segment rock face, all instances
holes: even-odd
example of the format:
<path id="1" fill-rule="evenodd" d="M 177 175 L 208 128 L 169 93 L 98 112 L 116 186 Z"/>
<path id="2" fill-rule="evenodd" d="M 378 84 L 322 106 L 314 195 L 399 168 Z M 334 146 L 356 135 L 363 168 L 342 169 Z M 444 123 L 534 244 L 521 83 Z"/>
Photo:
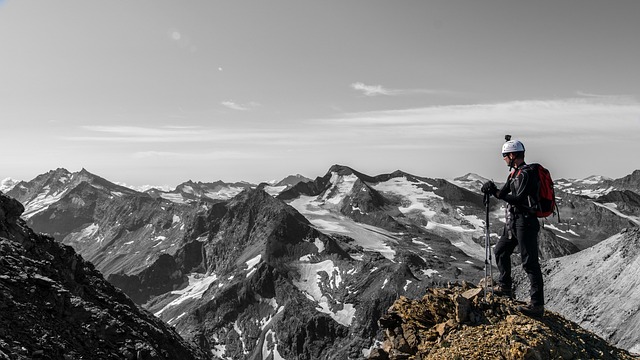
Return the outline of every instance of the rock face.
<path id="1" fill-rule="evenodd" d="M 637 333 L 640 325 L 640 229 L 635 228 L 626 230 L 592 247 L 572 255 L 550 260 L 542 264 L 545 283 L 545 294 L 547 307 L 578 323 L 585 328 L 596 333 L 617 346 L 624 348 L 636 353 L 640 353 L 640 338 Z M 519 269 L 515 276 L 518 280 L 519 298 L 527 297 L 528 284 L 523 273 Z"/>
<path id="2" fill-rule="evenodd" d="M 146 311 L 140 309 L 120 291 L 107 282 L 91 263 L 85 261 L 70 247 L 59 243 L 50 237 L 34 233 L 20 217 L 24 209 L 18 201 L 0 193 L 0 359 L 206 359 L 207 356 L 185 341 L 172 329 Z"/>
<path id="3" fill-rule="evenodd" d="M 381 347 L 373 350 L 368 359 L 597 359 L 634 359 L 629 353 L 609 345 L 606 341 L 552 312 L 546 311 L 544 317 L 536 319 L 525 316 L 516 310 L 514 301 L 489 295 L 486 302 L 481 289 L 464 284 L 443 288 L 429 289 L 421 299 L 413 300 L 402 297 L 396 300 L 379 322 L 384 329 L 384 341 Z"/>

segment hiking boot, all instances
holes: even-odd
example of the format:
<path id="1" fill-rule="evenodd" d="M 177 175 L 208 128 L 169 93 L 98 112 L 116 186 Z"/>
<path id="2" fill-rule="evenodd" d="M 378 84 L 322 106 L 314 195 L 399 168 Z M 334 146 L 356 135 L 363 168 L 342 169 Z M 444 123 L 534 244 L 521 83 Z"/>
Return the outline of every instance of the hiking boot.
<path id="1" fill-rule="evenodd" d="M 531 303 L 527 303 L 529 304 L 519 306 L 518 305 L 516 309 L 525 315 L 533 317 L 542 317 L 544 313 L 544 306 L 542 305 L 532 305 Z"/>
<path id="2" fill-rule="evenodd" d="M 493 288 L 493 291 L 494 295 L 504 297 L 512 298 L 513 295 L 512 290 L 510 287 L 505 287 L 501 285 L 498 285 Z"/>

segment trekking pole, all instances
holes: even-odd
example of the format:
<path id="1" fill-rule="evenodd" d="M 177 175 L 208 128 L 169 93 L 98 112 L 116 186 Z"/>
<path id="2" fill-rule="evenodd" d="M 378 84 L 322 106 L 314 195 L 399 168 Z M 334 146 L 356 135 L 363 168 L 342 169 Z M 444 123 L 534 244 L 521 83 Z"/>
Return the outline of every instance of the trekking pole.
<path id="1" fill-rule="evenodd" d="M 487 294 L 487 287 L 490 286 L 492 296 L 494 292 L 493 286 L 492 269 L 491 251 L 490 240 L 489 219 L 490 203 L 490 194 L 486 193 L 484 196 L 484 204 L 486 209 L 485 228 L 485 280 L 484 299 L 486 302 Z"/>

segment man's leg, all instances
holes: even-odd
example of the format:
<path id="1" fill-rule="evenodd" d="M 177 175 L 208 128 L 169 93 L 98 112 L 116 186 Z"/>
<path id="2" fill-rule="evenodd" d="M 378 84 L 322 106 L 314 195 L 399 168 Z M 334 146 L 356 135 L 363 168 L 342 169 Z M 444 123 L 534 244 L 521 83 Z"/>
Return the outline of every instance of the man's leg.
<path id="1" fill-rule="evenodd" d="M 498 283 L 502 289 L 512 289 L 511 266 L 511 255 L 517 245 L 517 240 L 514 238 L 509 239 L 508 235 L 508 231 L 504 231 L 507 234 L 503 234 L 495 246 L 494 251 L 499 272 Z"/>
<path id="2" fill-rule="evenodd" d="M 540 306 L 544 305 L 543 279 L 538 257 L 538 243 L 537 239 L 539 230 L 539 223 L 537 218 L 533 216 L 529 216 L 516 219 L 516 231 L 521 254 L 522 265 L 529 278 L 531 286 L 530 291 L 531 305 L 536 306 Z"/>

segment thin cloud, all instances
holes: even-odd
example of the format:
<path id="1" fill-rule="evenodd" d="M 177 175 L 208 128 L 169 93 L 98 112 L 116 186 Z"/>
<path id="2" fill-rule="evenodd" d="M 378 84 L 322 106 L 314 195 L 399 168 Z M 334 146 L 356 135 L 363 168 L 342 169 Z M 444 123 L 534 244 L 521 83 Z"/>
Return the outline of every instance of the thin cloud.
<path id="1" fill-rule="evenodd" d="M 362 92 L 366 96 L 371 96 L 371 97 L 380 95 L 389 96 L 414 95 L 424 94 L 431 95 L 446 95 L 450 96 L 459 95 L 461 94 L 456 92 L 446 90 L 430 89 L 392 89 L 386 88 L 381 85 L 367 85 L 361 82 L 357 82 L 350 85 L 352 89 Z"/>
<path id="2" fill-rule="evenodd" d="M 248 142 L 255 143 L 269 143 L 283 141 L 296 137 L 288 132 L 272 130 L 260 130 L 246 131 L 246 129 L 226 129 L 208 128 L 196 126 L 175 126 L 153 127 L 118 126 L 84 126 L 80 127 L 84 134 L 73 136 L 65 136 L 60 139 L 71 141 L 85 142 L 143 143 L 183 143 L 206 142 L 221 142 L 243 144 Z"/>
<path id="3" fill-rule="evenodd" d="M 445 149 L 450 148 L 464 148 L 471 152 L 483 142 L 498 138 L 507 133 L 511 133 L 516 137 L 536 138 L 545 143 L 566 146 L 570 143 L 609 144 L 615 139 L 626 142 L 633 141 L 640 128 L 640 103 L 622 103 L 600 99 L 567 99 L 543 101 L 536 100 L 489 104 L 426 107 L 413 109 L 352 113 L 344 114 L 338 118 L 310 120 L 318 128 L 315 135 L 330 138 L 329 134 L 323 134 L 324 130 L 358 139 L 359 146 L 375 146 L 379 148 L 419 148 L 424 147 Z"/>
<path id="4" fill-rule="evenodd" d="M 220 104 L 230 109 L 240 111 L 248 111 L 254 108 L 259 106 L 260 104 L 256 102 L 251 102 L 244 104 L 239 104 L 235 102 L 231 101 L 224 101 Z"/>
<path id="5" fill-rule="evenodd" d="M 577 95 L 582 97 L 602 99 L 611 100 L 628 101 L 632 102 L 636 100 L 635 99 L 633 95 L 625 94 L 598 94 L 581 91 L 577 91 L 576 93 Z"/>
<path id="6" fill-rule="evenodd" d="M 386 95 L 388 96 L 393 95 L 391 92 L 380 85 L 367 85 L 361 82 L 358 82 L 351 84 L 351 87 L 356 90 L 360 91 L 366 96 L 371 96 Z"/>
<path id="7" fill-rule="evenodd" d="M 187 126 L 168 126 L 156 128 L 132 126 L 82 126 L 83 129 L 93 132 L 124 135 L 129 136 L 159 136 L 194 135 L 203 129 L 201 127 Z"/>
<path id="8" fill-rule="evenodd" d="M 137 159 L 145 159 L 156 158 L 176 160 L 209 160 L 232 159 L 253 159 L 262 157 L 261 153 L 249 151 L 231 151 L 225 150 L 223 151 L 188 152 L 153 151 L 143 151 L 134 153 L 132 156 Z"/>

